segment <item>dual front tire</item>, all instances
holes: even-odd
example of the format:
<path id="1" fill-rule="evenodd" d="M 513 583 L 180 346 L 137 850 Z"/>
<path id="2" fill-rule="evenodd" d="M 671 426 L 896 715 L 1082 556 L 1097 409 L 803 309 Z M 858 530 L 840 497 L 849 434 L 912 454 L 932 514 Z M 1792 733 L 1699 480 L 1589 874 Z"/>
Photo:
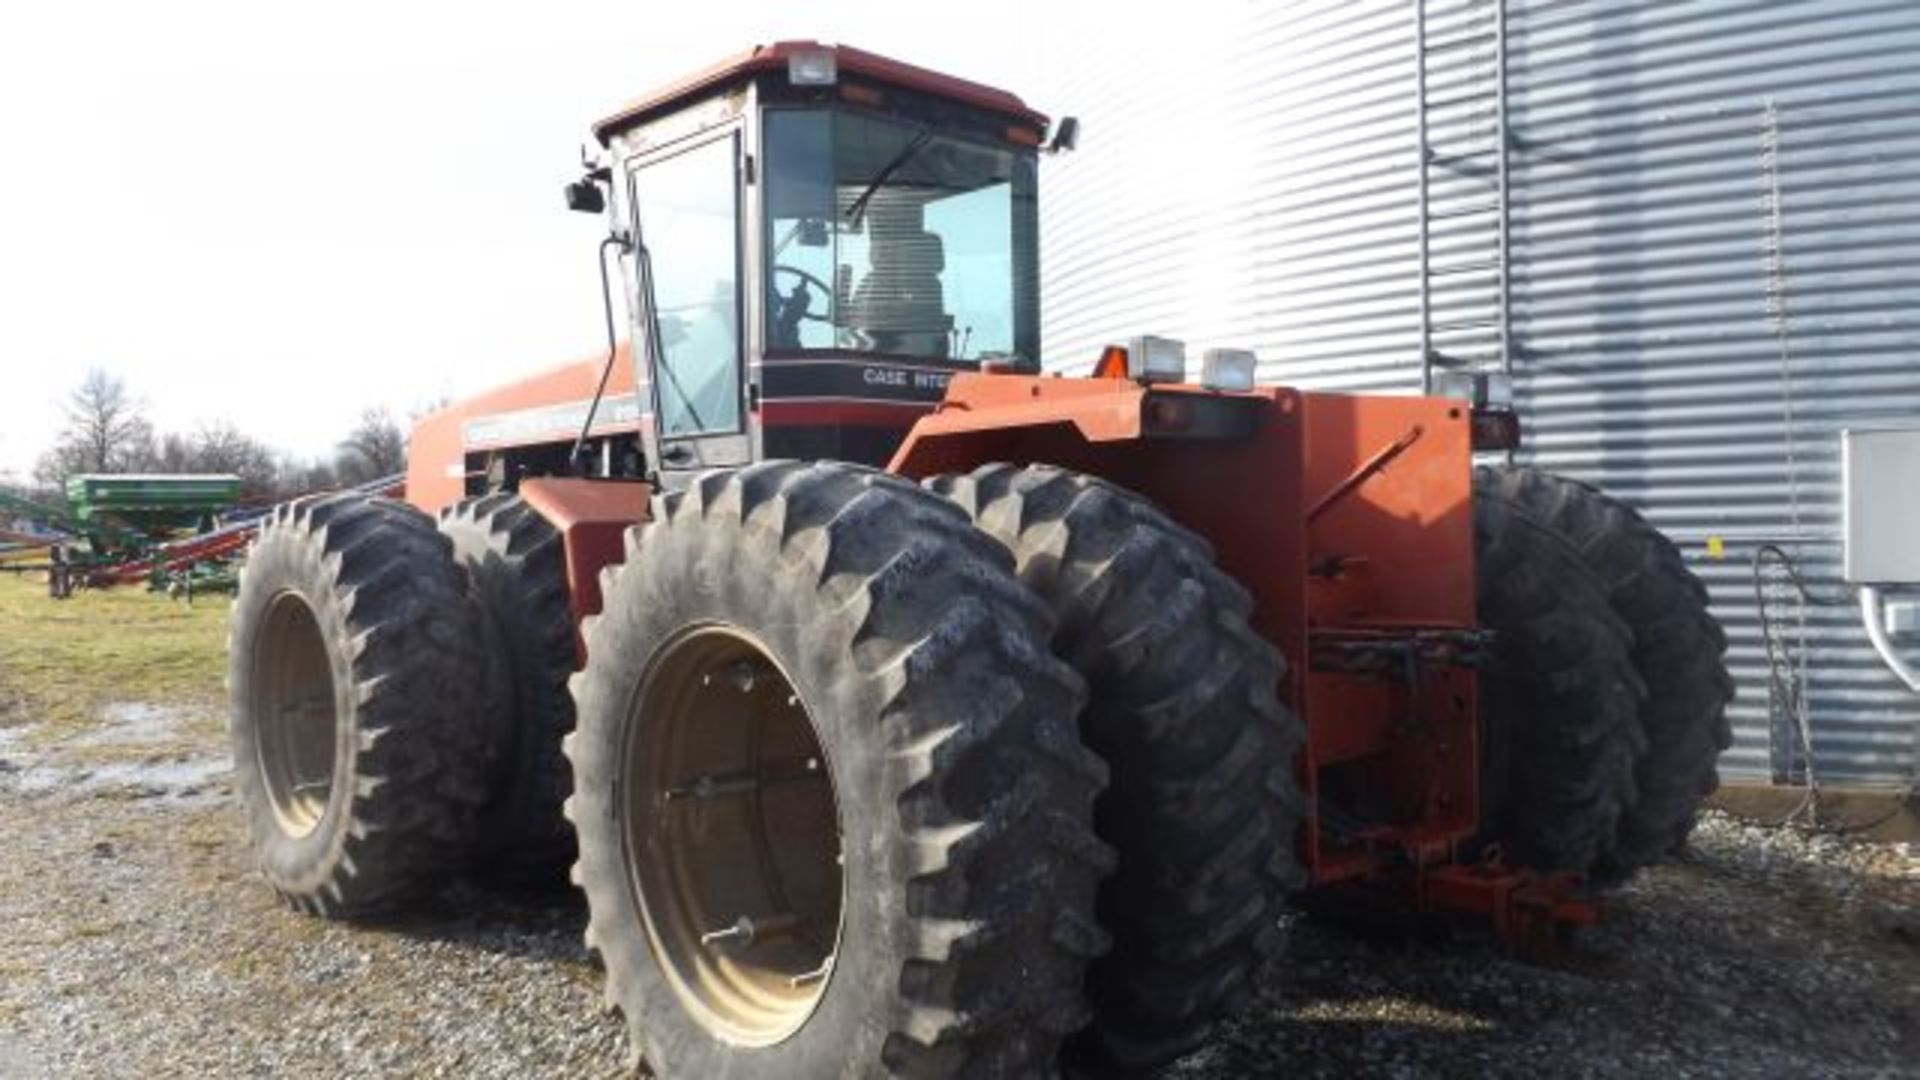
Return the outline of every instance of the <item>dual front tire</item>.
<path id="1" fill-rule="evenodd" d="M 587 940 L 608 967 L 607 996 L 627 1017 L 638 1053 L 662 1076 L 1031 1076 L 1143 1074 L 1195 1047 L 1246 992 L 1250 975 L 1277 945 L 1277 909 L 1294 873 L 1291 757 L 1299 727 L 1276 701 L 1281 659 L 1246 626 L 1250 599 L 1213 567 L 1206 545 L 1127 492 L 1061 470 L 994 466 L 918 488 L 884 474 L 844 466 L 773 463 L 706 477 L 660 501 L 604 584 L 607 613 L 587 623 L 588 664 L 574 684 L 581 720 L 567 747 L 579 785 L 569 805 L 583 852 L 575 874 L 593 912 Z M 677 730 L 693 714 L 705 734 Z"/>
<path id="2" fill-rule="evenodd" d="M 1293 847 L 1303 808 L 1292 765 L 1304 731 L 1277 695 L 1286 667 L 1280 653 L 1250 627 L 1251 596 L 1215 565 L 1209 545 L 1141 497 L 1102 480 L 1052 467 L 990 464 L 965 475 L 935 478 L 927 486 L 954 502 L 1013 555 L 1016 573 L 1054 615 L 1051 645 L 1087 681 L 1090 697 L 1079 718 L 1080 737 L 1111 769 L 1111 782 L 1096 804 L 1095 832 L 1118 851 L 1118 869 L 1100 885 L 1096 912 L 1114 947 L 1091 964 L 1085 982 L 1093 1018 L 1064 1047 L 1069 1068 L 1095 1076 L 1142 1075 L 1203 1045 L 1249 992 L 1252 977 L 1280 946 L 1279 908 L 1304 877 Z"/>
<path id="3" fill-rule="evenodd" d="M 632 530 L 627 562 L 605 575 L 605 612 L 585 624 L 589 662 L 574 683 L 580 727 L 566 742 L 577 783 L 567 809 L 581 840 L 575 879 L 589 899 L 588 943 L 606 965 L 608 999 L 625 1014 L 636 1051 L 663 1076 L 1032 1076 L 1051 1072 L 1058 1043 L 1087 1020 L 1080 987 L 1086 963 L 1109 945 L 1092 918 L 1095 892 L 1114 855 L 1092 832 L 1093 804 L 1109 773 L 1072 730 L 1085 683 L 1047 649 L 1048 613 L 1011 575 L 1008 556 L 954 507 L 892 476 L 843 466 L 773 463 L 698 478 L 687 490 L 658 498 L 652 520 Z"/>

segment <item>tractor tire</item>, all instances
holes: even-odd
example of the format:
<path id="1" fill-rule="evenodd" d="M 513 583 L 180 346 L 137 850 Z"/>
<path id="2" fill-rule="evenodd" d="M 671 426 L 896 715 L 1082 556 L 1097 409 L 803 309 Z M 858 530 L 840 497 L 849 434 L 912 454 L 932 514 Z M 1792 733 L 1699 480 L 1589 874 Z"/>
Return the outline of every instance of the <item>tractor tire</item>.
<path id="1" fill-rule="evenodd" d="M 1495 489 L 1476 487 L 1473 507 L 1477 557 L 1478 621 L 1495 635 L 1491 661 L 1481 672 L 1481 848 L 1497 845 L 1508 863 L 1544 871 L 1596 876 L 1615 853 L 1619 825 L 1635 800 L 1634 764 L 1645 743 L 1639 714 L 1647 692 L 1631 661 L 1632 633 L 1610 605 L 1604 583 L 1567 539 Z"/>
<path id="2" fill-rule="evenodd" d="M 567 685 L 577 657 L 560 533 L 514 493 L 495 493 L 460 502 L 443 513 L 438 527 L 451 541 L 455 560 L 466 569 L 476 604 L 495 629 L 500 646 L 495 661 L 511 682 L 508 733 L 475 858 L 483 872 L 529 884 L 562 884 L 575 854 L 573 830 L 563 817 L 562 805 L 571 788 L 571 775 L 560 741 L 574 726 L 574 704 Z"/>
<path id="3" fill-rule="evenodd" d="M 404 504 L 380 498 L 342 495 L 301 500 L 276 508 L 254 542 L 242 571 L 229 625 L 230 731 L 237 783 L 261 871 L 270 885 L 294 908 L 327 917 L 352 918 L 387 911 L 435 890 L 464 867 L 485 798 L 493 745 L 484 633 L 467 598 L 466 581 L 431 519 Z"/>
<path id="4" fill-rule="evenodd" d="M 1632 661 L 1649 694 L 1641 713 L 1648 741 L 1634 768 L 1638 798 L 1624 812 L 1613 849 L 1595 873 L 1600 884 L 1622 883 L 1638 869 L 1678 851 L 1691 833 L 1701 801 L 1718 787 L 1717 758 L 1732 743 L 1726 708 L 1735 690 L 1724 662 L 1726 634 L 1709 612 L 1707 591 L 1670 540 L 1631 508 L 1578 481 L 1524 467 L 1482 468 L 1475 471 L 1478 494 L 1521 506 L 1569 540 L 1606 586 L 1612 608 L 1633 633 Z"/>
<path id="5" fill-rule="evenodd" d="M 771 462 L 699 476 L 683 491 L 656 497 L 652 519 L 628 532 L 626 563 L 603 572 L 604 613 L 585 622 L 587 665 L 573 680 L 579 724 L 566 743 L 576 782 L 566 809 L 580 836 L 574 878 L 589 899 L 588 947 L 605 963 L 607 1001 L 624 1013 L 632 1045 L 651 1073 L 665 1078 L 1020 1077 L 1051 1075 L 1062 1038 L 1085 1025 L 1084 967 L 1109 944 L 1093 913 L 1096 887 L 1115 857 L 1092 833 L 1093 805 L 1108 773 L 1072 728 L 1085 687 L 1045 646 L 1052 627 L 1044 607 L 1015 580 L 1007 554 L 951 505 L 896 477 L 850 465 Z"/>
<path id="6" fill-rule="evenodd" d="M 1071 1070 L 1097 1076 L 1136 1075 L 1156 1070 L 1202 1045 L 1249 991 L 1252 974 L 1280 947 L 1279 911 L 1303 877 L 1293 846 L 1303 804 L 1291 764 L 1304 734 L 1276 694 L 1286 668 L 1279 652 L 1250 628 L 1251 597 L 1213 563 L 1210 546 L 1139 496 L 1094 478 L 1046 466 L 989 464 L 967 475 L 932 478 L 926 486 L 954 501 L 1012 553 L 1020 579 L 1048 604 L 1057 620 L 1052 647 L 1086 679 L 1091 697 L 1080 717 L 1081 739 L 1108 763 L 1112 783 L 1096 805 L 1096 833 L 1119 852 L 1119 871 L 1100 886 L 1098 912 L 1115 945 L 1087 971 L 1092 1023 L 1068 1042 L 1064 1059 Z"/>

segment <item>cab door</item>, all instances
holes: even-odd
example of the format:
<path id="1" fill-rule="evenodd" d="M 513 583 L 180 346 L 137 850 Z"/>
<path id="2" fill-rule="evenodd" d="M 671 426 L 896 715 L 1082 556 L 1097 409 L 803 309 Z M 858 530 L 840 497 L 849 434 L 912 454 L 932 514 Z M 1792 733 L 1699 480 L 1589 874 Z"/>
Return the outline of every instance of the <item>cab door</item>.
<path id="1" fill-rule="evenodd" d="M 630 198 L 634 211 L 640 318 L 653 317 L 652 335 L 643 320 L 635 329 L 635 340 L 654 342 L 642 377 L 650 380 L 641 397 L 651 399 L 655 431 L 654 462 L 664 479 L 696 469 L 746 464 L 751 457 L 743 374 L 741 139 L 737 124 L 715 136 L 668 148 L 638 160 L 629 172 Z"/>

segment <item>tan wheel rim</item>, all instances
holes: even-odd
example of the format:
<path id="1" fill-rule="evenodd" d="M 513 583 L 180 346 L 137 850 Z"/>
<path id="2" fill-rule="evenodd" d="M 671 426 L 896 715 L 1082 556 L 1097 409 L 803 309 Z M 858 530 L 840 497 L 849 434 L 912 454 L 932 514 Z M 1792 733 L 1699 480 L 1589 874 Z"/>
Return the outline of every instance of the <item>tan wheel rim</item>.
<path id="1" fill-rule="evenodd" d="M 804 1025 L 825 993 L 840 942 L 844 876 L 836 799 L 830 769 L 805 702 L 765 647 L 741 629 L 709 625 L 683 632 L 656 655 L 646 672 L 626 727 L 623 837 L 629 876 L 656 956 L 687 1010 L 715 1036 L 742 1045 L 768 1045 L 787 1038 Z"/>
<path id="2" fill-rule="evenodd" d="M 252 699 L 248 704 L 256 725 L 255 747 L 258 766 L 279 829 L 295 839 L 310 834 L 325 816 L 336 771 L 337 744 L 336 706 L 331 666 L 322 634 L 309 603 L 296 593 L 284 592 L 272 599 L 265 615 L 255 662 Z"/>

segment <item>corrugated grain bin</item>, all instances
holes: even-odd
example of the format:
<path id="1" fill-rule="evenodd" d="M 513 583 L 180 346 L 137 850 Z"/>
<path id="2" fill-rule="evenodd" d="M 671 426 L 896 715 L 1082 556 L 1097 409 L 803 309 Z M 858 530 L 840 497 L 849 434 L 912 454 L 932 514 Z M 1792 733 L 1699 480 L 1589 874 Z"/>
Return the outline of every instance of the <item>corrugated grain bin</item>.
<path id="1" fill-rule="evenodd" d="M 1880 664 L 1852 607 L 1808 604 L 1775 573 L 1763 582 L 1779 665 L 1767 662 L 1752 561 L 1761 544 L 1779 544 L 1814 581 L 1837 589 L 1840 530 L 1838 431 L 1909 425 L 1920 415 L 1920 31 L 1920 3 L 1856 0 L 1586 4 L 1485 0 L 1296 3 L 1185 6 L 1166 20 L 1106 20 L 1060 33 L 1052 107 L 1085 119 L 1080 151 L 1049 160 L 1043 179 L 1045 353 L 1056 367 L 1083 368 L 1102 344 L 1144 332 L 1257 349 L 1264 380 L 1324 388 L 1411 391 L 1429 362 L 1511 368 L 1528 432 L 1521 459 L 1600 484 L 1671 534 L 1709 585 L 1739 686 L 1725 775 L 1798 782 L 1807 765 L 1785 687 L 1803 685 L 1819 778 L 1902 787 L 1920 779 L 1920 702 Z"/>

